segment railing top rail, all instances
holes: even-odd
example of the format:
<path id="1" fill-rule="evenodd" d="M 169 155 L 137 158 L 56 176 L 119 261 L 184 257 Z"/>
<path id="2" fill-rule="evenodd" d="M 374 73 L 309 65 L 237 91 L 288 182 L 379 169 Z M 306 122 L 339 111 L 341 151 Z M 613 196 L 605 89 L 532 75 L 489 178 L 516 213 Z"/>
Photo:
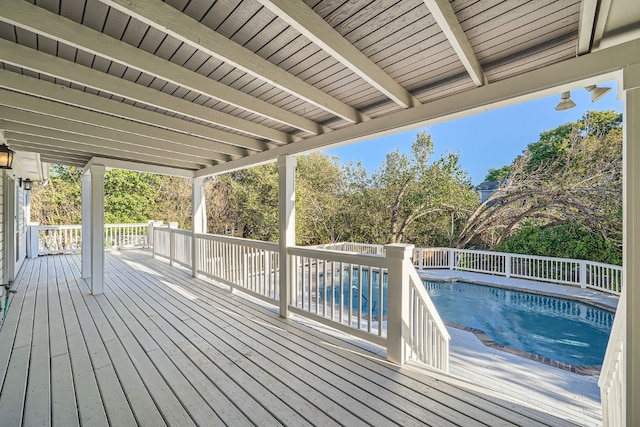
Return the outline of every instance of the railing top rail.
<path id="1" fill-rule="evenodd" d="M 123 223 L 121 224 L 104 224 L 105 228 L 110 227 L 108 228 L 127 227 L 146 227 L 150 224 L 146 223 Z"/>
<path id="2" fill-rule="evenodd" d="M 500 256 L 509 255 L 508 253 L 491 251 L 478 250 L 453 248 L 454 251 L 460 253 L 470 253 L 487 255 L 494 256 Z"/>
<path id="3" fill-rule="evenodd" d="M 290 255 L 314 258 L 330 261 L 343 262 L 347 264 L 354 264 L 365 265 L 380 268 L 388 268 L 389 261 L 383 255 L 369 254 L 361 254 L 336 250 L 320 249 L 311 249 L 306 247 L 296 246 L 288 247 L 288 252 Z"/>
<path id="4" fill-rule="evenodd" d="M 81 225 L 44 225 L 46 226 L 39 225 L 38 228 L 40 230 L 60 230 L 77 229 L 81 229 Z"/>
<path id="5" fill-rule="evenodd" d="M 622 266 L 604 263 L 593 261 L 585 261 L 588 265 L 601 267 L 608 268 L 622 272 Z"/>
<path id="6" fill-rule="evenodd" d="M 566 258 L 552 257 L 523 254 L 509 253 L 503 253 L 506 255 L 510 255 L 513 258 L 522 258 L 538 260 L 543 261 L 551 261 L 567 263 L 571 263 L 578 264 L 584 262 L 589 262 L 585 260 Z M 494 253 L 504 254 L 499 252 Z"/>
<path id="7" fill-rule="evenodd" d="M 192 231 L 190 230 L 181 229 L 177 228 L 172 228 L 170 229 L 169 229 L 172 233 L 190 236 L 192 235 Z"/>
<path id="8" fill-rule="evenodd" d="M 233 237 L 221 235 L 205 233 L 199 233 L 195 235 L 199 238 L 206 240 L 216 241 L 235 244 L 239 245 L 252 247 L 258 249 L 270 251 L 277 251 L 279 247 L 278 243 L 261 241 L 257 240 Z"/>

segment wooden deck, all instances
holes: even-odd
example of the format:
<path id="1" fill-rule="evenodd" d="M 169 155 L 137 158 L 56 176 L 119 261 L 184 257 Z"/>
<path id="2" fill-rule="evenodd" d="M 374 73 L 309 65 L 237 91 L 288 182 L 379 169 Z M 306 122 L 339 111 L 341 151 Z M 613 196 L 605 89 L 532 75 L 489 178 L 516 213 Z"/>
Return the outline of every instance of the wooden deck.
<path id="1" fill-rule="evenodd" d="M 105 295 L 91 296 L 79 273 L 80 256 L 71 255 L 43 257 L 25 262 L 17 280 L 15 296 L 0 335 L 0 426 L 38 425 L 84 426 L 172 425 L 177 426 L 200 425 L 403 425 L 467 426 L 480 425 L 574 425 L 498 393 L 448 376 L 419 369 L 393 366 L 369 347 L 344 335 L 323 333 L 298 321 L 280 319 L 275 312 L 203 280 L 192 279 L 187 272 L 154 259 L 145 250 L 108 253 Z"/>

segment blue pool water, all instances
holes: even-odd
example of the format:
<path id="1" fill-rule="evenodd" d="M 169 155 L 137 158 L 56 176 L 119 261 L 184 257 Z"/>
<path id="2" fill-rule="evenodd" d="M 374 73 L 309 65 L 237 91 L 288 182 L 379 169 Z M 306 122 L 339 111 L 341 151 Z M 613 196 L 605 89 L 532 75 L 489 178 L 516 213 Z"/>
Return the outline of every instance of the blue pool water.
<path id="1" fill-rule="evenodd" d="M 601 365 L 603 360 L 614 316 L 612 312 L 579 302 L 461 282 L 450 283 L 424 281 L 427 290 L 444 321 L 482 330 L 497 343 L 519 350 L 532 353 L 575 366 L 588 365 Z"/>

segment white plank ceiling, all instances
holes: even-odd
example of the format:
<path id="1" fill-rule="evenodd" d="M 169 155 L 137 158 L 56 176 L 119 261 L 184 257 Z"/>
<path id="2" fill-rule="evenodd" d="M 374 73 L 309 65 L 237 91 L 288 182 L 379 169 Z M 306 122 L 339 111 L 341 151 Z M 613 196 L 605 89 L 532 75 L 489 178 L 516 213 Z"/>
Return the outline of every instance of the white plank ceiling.
<path id="1" fill-rule="evenodd" d="M 0 0 L 0 127 L 13 150 L 39 153 L 42 161 L 82 166 L 95 157 L 177 168 L 202 174 L 222 171 L 270 160 L 279 153 L 294 153 L 364 137 L 372 132 L 364 126 L 450 97 L 590 53 L 614 34 L 618 39 L 622 29 L 637 30 L 640 14 L 635 0 L 480 0 L 237 0 L 34 0 Z M 388 131 L 402 122 L 391 120 L 383 126 Z"/>

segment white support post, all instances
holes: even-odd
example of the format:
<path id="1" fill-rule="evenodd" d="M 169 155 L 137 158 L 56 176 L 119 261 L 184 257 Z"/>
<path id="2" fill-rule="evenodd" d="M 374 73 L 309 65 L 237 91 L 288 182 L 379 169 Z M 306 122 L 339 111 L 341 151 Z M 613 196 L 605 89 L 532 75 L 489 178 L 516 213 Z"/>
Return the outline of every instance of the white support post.
<path id="1" fill-rule="evenodd" d="M 81 176 L 81 276 L 83 279 L 87 279 L 91 277 L 91 175 L 87 173 Z"/>
<path id="2" fill-rule="evenodd" d="M 448 248 L 448 254 L 449 268 L 450 270 L 454 270 L 455 268 L 455 250 L 452 248 Z"/>
<path id="3" fill-rule="evenodd" d="M 587 287 L 587 265 L 586 261 L 582 260 L 584 261 L 580 261 L 579 266 L 579 283 L 581 288 L 583 288 L 583 289 Z"/>
<path id="4" fill-rule="evenodd" d="M 279 191 L 279 214 L 278 218 L 279 224 L 279 290 L 280 316 L 285 318 L 289 317 L 289 307 L 291 300 L 293 281 L 294 275 L 292 271 L 293 268 L 291 259 L 287 253 L 287 247 L 295 245 L 295 180 L 296 158 L 292 156 L 281 156 L 277 159 Z"/>
<path id="5" fill-rule="evenodd" d="M 389 261 L 388 274 L 387 326 L 387 359 L 392 362 L 401 365 L 406 362 L 410 354 L 410 350 L 407 339 L 410 335 L 410 309 L 409 274 L 408 268 L 413 268 L 411 261 L 414 246 L 403 244 L 390 244 L 385 246 L 386 256 Z"/>
<path id="6" fill-rule="evenodd" d="M 28 239 L 27 254 L 28 258 L 33 259 L 38 258 L 39 248 L 39 223 L 29 223 L 28 228 Z"/>
<path id="7" fill-rule="evenodd" d="M 624 92 L 623 131 L 624 135 L 623 150 L 624 165 L 623 170 L 623 284 L 626 288 L 627 319 L 626 324 L 626 335 L 623 349 L 625 361 L 623 370 L 624 380 L 624 396 L 620 396 L 621 400 L 626 405 L 622 412 L 626 418 L 621 425 L 636 426 L 640 425 L 640 407 L 637 403 L 640 395 L 640 265 L 638 261 L 640 257 L 640 64 L 623 68 L 623 81 L 622 88 Z"/>
<path id="8" fill-rule="evenodd" d="M 90 168 L 91 193 L 90 197 L 91 201 L 91 224 L 90 228 L 91 244 L 91 293 L 95 295 L 103 293 L 104 285 L 105 263 L 104 232 L 104 180 L 106 168 L 102 165 L 93 164 Z"/>
<path id="9" fill-rule="evenodd" d="M 512 262 L 512 257 L 510 253 L 506 253 L 505 256 L 505 276 L 508 278 L 512 277 L 511 276 L 512 270 L 511 272 Z"/>
<path id="10" fill-rule="evenodd" d="M 207 231 L 207 223 L 204 185 L 204 178 L 193 178 L 192 181 L 192 277 L 197 277 L 197 272 L 199 267 L 198 263 L 200 259 L 200 246 L 197 241 L 196 235 L 208 232 Z"/>

